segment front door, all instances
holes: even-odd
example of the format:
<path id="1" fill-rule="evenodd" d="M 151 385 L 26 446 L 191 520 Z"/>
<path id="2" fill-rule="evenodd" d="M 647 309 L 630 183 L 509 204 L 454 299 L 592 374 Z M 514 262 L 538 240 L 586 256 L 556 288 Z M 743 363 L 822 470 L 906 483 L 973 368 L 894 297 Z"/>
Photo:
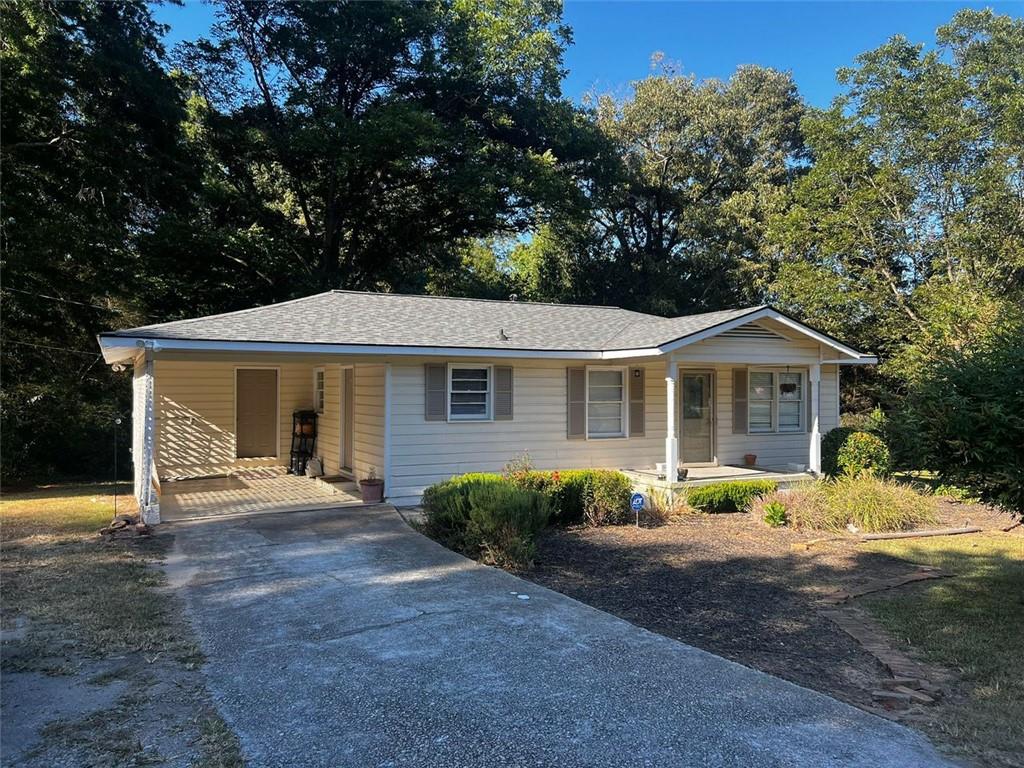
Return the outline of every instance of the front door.
<path id="1" fill-rule="evenodd" d="M 684 373 L 682 375 L 681 432 L 681 461 L 688 464 L 713 463 L 714 459 L 713 432 L 713 375 L 709 373 Z"/>

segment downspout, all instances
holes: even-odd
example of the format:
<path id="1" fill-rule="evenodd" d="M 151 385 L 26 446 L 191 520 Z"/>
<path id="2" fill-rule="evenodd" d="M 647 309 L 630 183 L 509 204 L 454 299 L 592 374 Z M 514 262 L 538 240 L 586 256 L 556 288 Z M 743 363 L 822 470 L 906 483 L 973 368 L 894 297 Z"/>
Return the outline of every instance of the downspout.
<path id="1" fill-rule="evenodd" d="M 151 525 L 158 524 L 160 520 L 159 500 L 154 492 L 155 478 L 155 409 L 154 364 L 153 357 L 156 347 L 153 341 L 138 342 L 143 349 L 144 360 L 143 379 L 143 455 L 140 459 L 142 472 L 142 485 L 139 503 L 141 518 L 144 523 Z"/>

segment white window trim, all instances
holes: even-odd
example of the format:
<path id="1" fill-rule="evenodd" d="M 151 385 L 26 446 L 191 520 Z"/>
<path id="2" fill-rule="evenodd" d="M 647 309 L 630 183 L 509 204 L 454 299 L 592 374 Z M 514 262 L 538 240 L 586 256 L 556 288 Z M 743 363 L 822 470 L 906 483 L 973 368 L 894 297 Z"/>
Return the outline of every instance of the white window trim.
<path id="1" fill-rule="evenodd" d="M 326 369 L 323 367 L 313 367 L 313 410 L 319 415 L 323 415 L 326 410 Z M 322 397 L 318 396 L 318 389 L 317 385 L 318 374 L 322 376 L 323 386 L 319 393 Z"/>
<path id="2" fill-rule="evenodd" d="M 628 422 L 629 412 L 629 366 L 585 366 L 585 410 L 584 417 L 586 440 L 608 441 L 613 440 L 626 440 L 629 436 L 629 426 Z M 622 433 L 615 435 L 609 435 L 591 436 L 589 426 L 589 413 L 590 399 L 589 395 L 590 385 L 590 371 L 621 371 L 623 386 L 621 406 L 622 422 Z"/>
<path id="3" fill-rule="evenodd" d="M 493 365 L 485 363 L 474 363 L 470 361 L 463 362 L 461 361 L 456 363 L 448 362 L 446 373 L 446 395 L 445 402 L 447 422 L 468 423 L 484 423 L 494 421 L 493 414 L 494 379 Z M 452 415 L 451 410 L 452 382 L 452 370 L 457 369 L 468 369 L 470 368 L 480 368 L 487 369 L 486 413 L 484 417 L 469 415 Z"/>
<path id="4" fill-rule="evenodd" d="M 809 369 L 804 367 L 788 366 L 776 367 L 748 367 L 747 415 L 748 435 L 782 435 L 807 434 L 809 426 L 807 422 L 807 399 L 810 395 L 809 390 Z M 766 402 L 762 400 L 753 400 L 750 396 L 750 378 L 752 373 L 773 373 L 773 396 L 771 402 L 772 430 L 752 430 L 750 426 L 751 422 L 750 413 L 752 402 Z M 780 374 L 796 373 L 801 375 L 801 395 L 799 413 L 799 419 L 800 425 L 798 429 L 780 429 L 778 414 L 780 398 Z"/>

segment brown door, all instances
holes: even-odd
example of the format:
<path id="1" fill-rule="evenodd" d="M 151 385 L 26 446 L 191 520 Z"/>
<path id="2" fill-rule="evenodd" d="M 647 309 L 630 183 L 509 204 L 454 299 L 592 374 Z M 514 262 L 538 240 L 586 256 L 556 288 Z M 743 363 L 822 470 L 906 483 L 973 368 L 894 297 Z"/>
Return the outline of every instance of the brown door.
<path id="1" fill-rule="evenodd" d="M 278 454 L 277 437 L 277 413 L 278 371 L 271 369 L 237 369 L 236 374 L 236 458 L 253 458 L 274 457 Z"/>

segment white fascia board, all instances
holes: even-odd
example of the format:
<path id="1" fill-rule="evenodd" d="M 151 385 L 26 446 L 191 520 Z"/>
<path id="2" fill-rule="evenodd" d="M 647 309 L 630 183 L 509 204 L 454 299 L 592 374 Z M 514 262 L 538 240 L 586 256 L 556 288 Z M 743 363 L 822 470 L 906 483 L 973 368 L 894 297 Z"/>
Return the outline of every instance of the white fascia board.
<path id="1" fill-rule="evenodd" d="M 878 359 L 877 356 L 869 355 L 861 355 L 855 358 L 844 358 L 828 360 L 822 360 L 821 364 L 844 365 L 873 365 L 878 363 Z"/>
<path id="2" fill-rule="evenodd" d="M 100 343 L 105 361 L 109 363 L 120 362 L 133 356 L 141 342 L 152 342 L 155 350 L 236 352 L 243 353 L 264 353 L 350 355 L 475 357 L 568 359 L 602 360 L 601 351 L 575 351 L 442 347 L 330 344 L 274 342 L 253 342 L 139 338 L 138 337 L 100 337 Z"/>
<path id="3" fill-rule="evenodd" d="M 860 358 L 864 356 L 856 350 L 846 346 L 802 324 L 776 312 L 769 310 L 772 314 L 773 319 L 817 341 L 822 344 L 854 358 Z"/>
<path id="4" fill-rule="evenodd" d="M 660 348 L 645 348 L 617 350 L 606 351 L 601 353 L 602 359 L 610 360 L 617 359 L 623 359 L 641 357 L 651 357 L 663 355 L 664 353 Z"/>

